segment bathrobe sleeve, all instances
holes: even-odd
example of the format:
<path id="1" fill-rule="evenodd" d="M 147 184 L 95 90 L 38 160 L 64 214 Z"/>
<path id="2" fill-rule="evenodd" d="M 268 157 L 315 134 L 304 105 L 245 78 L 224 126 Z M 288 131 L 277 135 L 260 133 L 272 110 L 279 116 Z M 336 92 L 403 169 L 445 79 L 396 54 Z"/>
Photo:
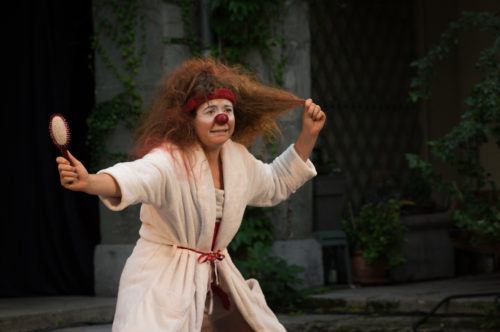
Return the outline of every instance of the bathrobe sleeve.
<path id="1" fill-rule="evenodd" d="M 99 171 L 98 174 L 103 173 L 111 175 L 116 181 L 120 188 L 122 197 L 118 198 L 99 196 L 103 203 L 111 210 L 118 211 L 123 209 L 130 205 L 141 203 L 150 204 L 159 207 L 165 200 L 166 193 L 165 188 L 171 172 L 171 164 L 166 152 L 159 149 L 155 149 L 142 158 L 131 162 L 127 162 L 119 163 L 111 167 Z"/>
<path id="2" fill-rule="evenodd" d="M 248 151 L 246 162 L 250 164 L 249 168 L 250 178 L 250 196 L 249 205 L 258 206 L 273 206 L 288 198 L 292 194 L 306 182 L 317 174 L 314 166 L 309 159 L 305 163 L 297 153 L 292 144 L 279 156 L 270 164 L 266 164 L 254 157 Z"/>

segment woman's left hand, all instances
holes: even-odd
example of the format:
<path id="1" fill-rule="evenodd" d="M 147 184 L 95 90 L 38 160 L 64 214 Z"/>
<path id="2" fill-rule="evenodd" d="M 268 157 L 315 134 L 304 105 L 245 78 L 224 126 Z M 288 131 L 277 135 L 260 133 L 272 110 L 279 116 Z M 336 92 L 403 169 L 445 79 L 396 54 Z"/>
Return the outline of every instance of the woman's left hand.
<path id="1" fill-rule="evenodd" d="M 305 102 L 303 115 L 302 118 L 302 133 L 308 135 L 315 136 L 319 135 L 319 133 L 322 129 L 326 121 L 326 117 L 325 113 L 321 109 L 321 107 L 313 102 L 312 99 L 307 99 Z"/>
<path id="2" fill-rule="evenodd" d="M 318 136 L 324 125 L 326 121 L 326 115 L 317 104 L 313 103 L 312 99 L 307 99 L 305 102 L 304 110 L 302 118 L 302 130 L 300 134 L 295 143 L 295 149 L 303 161 L 307 161 L 307 160 L 312 152 Z"/>

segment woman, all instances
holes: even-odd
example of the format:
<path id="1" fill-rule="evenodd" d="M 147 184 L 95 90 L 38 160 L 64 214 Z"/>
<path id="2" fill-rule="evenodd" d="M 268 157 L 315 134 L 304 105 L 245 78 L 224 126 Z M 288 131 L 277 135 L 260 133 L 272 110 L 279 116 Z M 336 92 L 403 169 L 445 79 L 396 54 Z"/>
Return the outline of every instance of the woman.
<path id="1" fill-rule="evenodd" d="M 61 183 L 67 189 L 99 195 L 104 204 L 113 210 L 120 210 L 132 204 L 142 203 L 140 237 L 122 272 L 113 331 L 281 331 L 285 330 L 267 305 L 258 282 L 253 279 L 245 280 L 232 262 L 226 248 L 239 228 L 246 205 L 263 206 L 274 205 L 285 199 L 317 173 L 308 158 L 327 117 L 311 99 L 304 101 L 289 93 L 262 85 L 240 68 L 229 67 L 212 60 L 187 60 L 170 75 L 161 89 L 151 110 L 143 122 L 136 148 L 138 160 L 118 164 L 94 174 L 88 174 L 83 165 L 69 153 L 73 166 L 63 157 L 57 157 Z M 276 127 L 274 117 L 298 105 L 304 106 L 302 130 L 295 143 L 269 165 L 255 159 L 246 148 L 260 133 L 270 134 Z"/>

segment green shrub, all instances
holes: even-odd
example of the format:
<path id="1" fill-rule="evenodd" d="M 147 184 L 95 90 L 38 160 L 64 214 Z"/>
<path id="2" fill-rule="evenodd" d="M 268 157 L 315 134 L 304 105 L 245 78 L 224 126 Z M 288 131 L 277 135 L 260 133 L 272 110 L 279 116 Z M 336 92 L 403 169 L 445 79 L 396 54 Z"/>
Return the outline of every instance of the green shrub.
<path id="1" fill-rule="evenodd" d="M 269 306 L 275 310 L 285 311 L 293 309 L 299 303 L 304 299 L 304 292 L 295 289 L 303 283 L 298 274 L 303 272 L 304 268 L 294 265 L 290 265 L 283 259 L 270 255 L 271 248 L 275 238 L 272 220 L 273 208 L 263 208 L 247 207 L 240 229 L 228 248 L 235 264 L 245 278 L 254 278 L 258 280 L 265 295 Z"/>
<path id="2" fill-rule="evenodd" d="M 424 178 L 437 189 L 449 195 L 457 204 L 452 216 L 458 227 L 480 234 L 484 238 L 497 243 L 500 239 L 500 191 L 491 177 L 481 164 L 479 153 L 481 147 L 491 138 L 500 148 L 500 18 L 497 13 L 482 12 L 484 13 L 463 12 L 460 18 L 451 24 L 443 34 L 439 43 L 430 49 L 426 55 L 412 64 L 419 71 L 411 83 L 410 98 L 413 102 L 430 97 L 432 82 L 436 69 L 436 64 L 448 56 L 458 42 L 459 32 L 469 28 L 478 28 L 482 31 L 489 30 L 494 32 L 493 44 L 481 52 L 475 68 L 482 71 L 483 77 L 474 87 L 465 101 L 467 108 L 461 116 L 460 122 L 441 138 L 427 142 L 433 155 L 453 168 L 458 175 L 456 180 L 447 183 L 431 163 L 423 160 L 419 155 L 407 154 L 410 167 L 419 170 Z"/>
<path id="3" fill-rule="evenodd" d="M 391 199 L 386 202 L 381 202 L 377 204 L 366 204 L 361 209 L 359 219 L 342 220 L 342 227 L 347 236 L 350 247 L 354 251 L 361 250 L 363 258 L 367 264 L 375 264 L 379 258 L 383 258 L 387 259 L 388 269 L 407 262 L 402 252 L 402 246 L 405 241 L 405 233 L 406 227 L 400 222 L 400 210 L 402 203 L 397 200 Z"/>

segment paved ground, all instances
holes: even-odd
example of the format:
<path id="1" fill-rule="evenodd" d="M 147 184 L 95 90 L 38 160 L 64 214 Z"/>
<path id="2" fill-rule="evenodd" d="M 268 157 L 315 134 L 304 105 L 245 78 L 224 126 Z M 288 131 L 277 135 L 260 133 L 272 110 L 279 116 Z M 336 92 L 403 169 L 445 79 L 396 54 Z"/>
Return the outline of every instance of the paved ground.
<path id="1" fill-rule="evenodd" d="M 500 293 L 500 273 L 451 279 L 397 285 L 348 289 L 337 289 L 329 293 L 312 297 L 302 312 L 296 315 L 282 315 L 278 316 L 289 332 L 324 331 L 361 331 L 365 332 L 386 331 L 411 331 L 411 326 L 422 317 L 422 313 L 430 310 L 443 298 L 450 295 L 474 293 Z M 37 331 L 78 332 L 110 332 L 115 303 L 115 298 L 77 297 L 41 297 L 37 298 L 0 298 L 0 332 Z M 484 297 L 453 300 L 447 311 L 452 317 L 434 319 L 420 331 L 458 331 L 462 332 L 483 331 L 482 325 L 487 324 L 488 320 L 464 316 L 464 314 L 484 314 L 486 307 L 491 306 L 495 297 Z"/>
<path id="2" fill-rule="evenodd" d="M 374 310 L 376 311 L 408 313 L 423 312 L 428 312 L 445 297 L 459 294 L 484 293 L 500 292 L 500 274 L 491 274 L 487 275 L 469 276 L 460 278 L 395 285 L 338 290 L 322 295 L 317 295 L 313 297 L 324 304 L 320 307 L 343 307 L 368 311 Z M 478 303 L 491 303 L 494 297 L 470 298 L 452 300 L 448 308 L 449 312 L 464 313 L 474 313 L 481 312 Z"/>

